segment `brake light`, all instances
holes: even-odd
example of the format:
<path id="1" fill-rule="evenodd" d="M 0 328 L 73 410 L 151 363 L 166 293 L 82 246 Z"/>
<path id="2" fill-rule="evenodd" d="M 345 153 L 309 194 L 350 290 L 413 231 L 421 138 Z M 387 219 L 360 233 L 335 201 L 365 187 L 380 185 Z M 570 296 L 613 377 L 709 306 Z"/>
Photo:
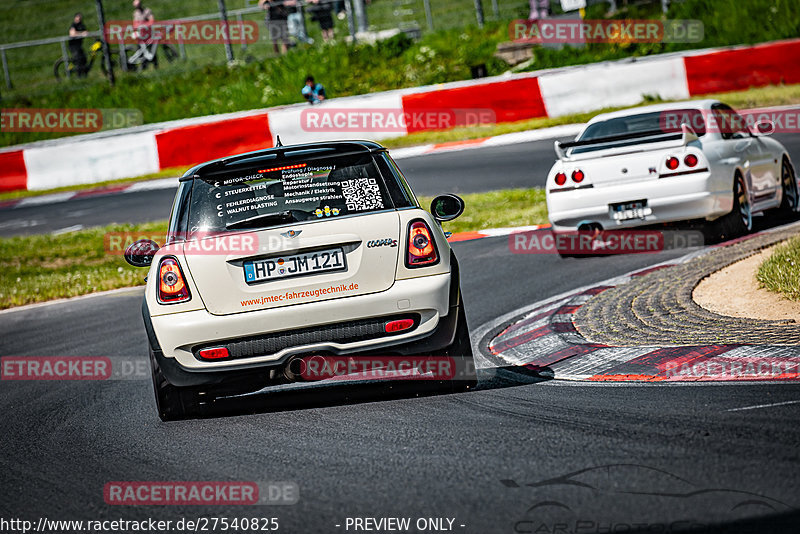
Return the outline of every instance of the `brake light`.
<path id="1" fill-rule="evenodd" d="M 698 157 L 693 154 L 689 154 L 684 158 L 684 162 L 687 166 L 691 167 L 695 167 L 698 163 Z"/>
<path id="2" fill-rule="evenodd" d="M 580 170 L 574 170 L 572 174 L 572 179 L 575 183 L 579 183 L 583 181 L 585 177 L 585 174 Z"/>
<path id="3" fill-rule="evenodd" d="M 390 321 L 385 324 L 385 333 L 393 333 L 402 331 L 407 330 L 413 327 L 414 323 L 414 319 L 402 319 Z"/>
<path id="4" fill-rule="evenodd" d="M 178 262 L 174 257 L 165 257 L 160 262 L 158 274 L 158 301 L 163 304 L 169 304 L 183 302 L 190 300 L 191 296 Z"/>
<path id="5" fill-rule="evenodd" d="M 229 357 L 229 350 L 225 347 L 215 347 L 213 348 L 203 349 L 198 352 L 199 356 L 204 359 L 220 359 Z"/>
<path id="6" fill-rule="evenodd" d="M 438 257 L 433 239 L 430 230 L 425 222 L 418 220 L 410 223 L 408 235 L 407 254 L 407 259 L 406 263 L 407 267 L 415 267 L 432 265 L 438 263 Z"/>
<path id="7" fill-rule="evenodd" d="M 566 183 L 567 179 L 566 173 L 560 172 L 555 175 L 555 183 L 560 186 L 562 186 Z"/>
<path id="8" fill-rule="evenodd" d="M 666 164 L 667 168 L 671 170 L 676 170 L 678 167 L 680 162 L 678 158 L 672 156 L 667 159 Z"/>

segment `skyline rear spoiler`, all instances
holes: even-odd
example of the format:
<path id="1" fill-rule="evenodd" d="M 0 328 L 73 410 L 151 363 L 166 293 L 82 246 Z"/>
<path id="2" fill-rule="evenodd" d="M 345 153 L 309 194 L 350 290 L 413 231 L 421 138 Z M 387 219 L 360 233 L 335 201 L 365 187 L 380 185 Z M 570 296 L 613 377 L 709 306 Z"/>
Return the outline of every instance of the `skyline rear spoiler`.
<path id="1" fill-rule="evenodd" d="M 698 139 L 698 136 L 690 126 L 682 123 L 680 131 L 665 132 L 663 129 L 643 131 L 609 136 L 600 137 L 587 140 L 565 142 L 555 141 L 554 147 L 557 157 L 562 160 L 566 158 L 566 150 L 572 148 L 604 144 L 637 139 L 641 139 L 658 136 L 670 136 L 666 140 L 681 139 L 684 145 L 689 143 Z"/>

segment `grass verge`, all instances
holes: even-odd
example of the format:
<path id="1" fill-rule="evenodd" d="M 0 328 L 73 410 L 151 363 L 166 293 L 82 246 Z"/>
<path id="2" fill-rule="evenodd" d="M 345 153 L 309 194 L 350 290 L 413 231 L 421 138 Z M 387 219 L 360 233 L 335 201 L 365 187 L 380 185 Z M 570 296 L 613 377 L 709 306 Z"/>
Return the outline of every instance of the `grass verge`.
<path id="1" fill-rule="evenodd" d="M 143 284 L 144 270 L 130 267 L 119 254 L 111 254 L 106 251 L 104 235 L 109 232 L 135 232 L 150 235 L 166 235 L 166 222 L 135 225 L 112 225 L 59 235 L 45 235 L 23 236 L 0 239 L 0 309 L 33 303 Z"/>
<path id="2" fill-rule="evenodd" d="M 135 225 L 111 225 L 59 235 L 44 235 L 24 236 L 0 239 L 0 309 L 108 290 L 144 284 L 145 270 L 130 267 L 120 253 L 108 253 L 104 236 L 112 232 L 131 232 L 145 236 L 166 235 L 166 221 Z M 485 228 L 542 224 L 547 221 L 544 189 L 519 189 L 464 195 L 467 208 L 464 214 L 456 220 L 445 224 L 445 230 L 455 232 L 478 230 Z M 419 197 L 423 206 L 428 207 L 433 198 Z"/>
<path id="3" fill-rule="evenodd" d="M 757 279 L 761 287 L 782 295 L 789 300 L 800 301 L 800 237 L 796 237 L 775 248 L 770 257 L 761 264 L 757 273 Z"/>

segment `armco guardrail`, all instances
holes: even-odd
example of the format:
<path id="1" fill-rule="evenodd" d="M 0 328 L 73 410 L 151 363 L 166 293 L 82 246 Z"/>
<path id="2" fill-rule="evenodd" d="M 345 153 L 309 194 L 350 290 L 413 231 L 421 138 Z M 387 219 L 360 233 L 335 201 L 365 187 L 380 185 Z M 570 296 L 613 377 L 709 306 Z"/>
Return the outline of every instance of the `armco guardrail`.
<path id="1" fill-rule="evenodd" d="M 7 148 L 0 151 L 0 190 L 28 189 L 37 190 L 76 184 L 83 184 L 153 172 L 169 167 L 186 166 L 219 157 L 272 146 L 278 134 L 285 143 L 362 137 L 380 139 L 433 128 L 430 123 L 410 122 L 400 128 L 373 127 L 358 120 L 364 116 L 419 115 L 457 108 L 491 113 L 495 120 L 503 122 L 539 117 L 553 117 L 614 106 L 636 105 L 646 95 L 656 95 L 665 99 L 682 99 L 711 92 L 736 90 L 781 83 L 800 83 L 800 39 L 753 45 L 647 57 L 558 69 L 332 99 L 314 107 L 302 104 L 155 124 L 126 130 L 117 130 Z M 308 115 L 310 111 L 333 118 L 357 119 L 341 128 L 317 128 Z"/>

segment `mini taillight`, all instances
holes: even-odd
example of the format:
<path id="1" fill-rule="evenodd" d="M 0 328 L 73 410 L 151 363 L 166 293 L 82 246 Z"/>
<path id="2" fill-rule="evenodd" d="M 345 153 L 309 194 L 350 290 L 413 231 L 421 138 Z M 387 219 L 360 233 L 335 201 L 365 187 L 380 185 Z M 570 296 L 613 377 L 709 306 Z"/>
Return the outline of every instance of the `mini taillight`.
<path id="1" fill-rule="evenodd" d="M 555 175 L 555 183 L 560 186 L 562 186 L 566 183 L 567 179 L 566 173 L 560 172 Z"/>
<path id="2" fill-rule="evenodd" d="M 188 301 L 191 297 L 183 275 L 179 265 L 176 259 L 172 257 L 164 257 L 159 264 L 158 281 L 158 301 L 164 304 L 168 304 Z"/>
<path id="3" fill-rule="evenodd" d="M 583 181 L 585 177 L 585 174 L 580 170 L 574 170 L 572 174 L 572 179 L 575 183 L 579 183 Z"/>
<path id="4" fill-rule="evenodd" d="M 675 170 L 678 168 L 679 164 L 679 159 L 673 156 L 667 159 L 666 164 L 667 168 L 671 170 Z"/>
<path id="5" fill-rule="evenodd" d="M 438 257 L 433 239 L 430 230 L 425 222 L 420 220 L 410 223 L 409 228 L 407 250 L 407 257 L 406 266 L 411 267 L 428 266 L 438 263 Z"/>
<path id="6" fill-rule="evenodd" d="M 206 359 L 220 359 L 229 357 L 229 353 L 227 347 L 214 347 L 200 350 L 198 354 L 201 358 Z"/>
<path id="7" fill-rule="evenodd" d="M 414 319 L 402 319 L 390 321 L 385 324 L 385 333 L 393 333 L 402 331 L 407 330 L 413 327 L 414 323 Z"/>
<path id="8" fill-rule="evenodd" d="M 698 157 L 693 154 L 689 154 L 684 158 L 684 162 L 687 166 L 691 167 L 695 167 L 698 163 Z"/>

